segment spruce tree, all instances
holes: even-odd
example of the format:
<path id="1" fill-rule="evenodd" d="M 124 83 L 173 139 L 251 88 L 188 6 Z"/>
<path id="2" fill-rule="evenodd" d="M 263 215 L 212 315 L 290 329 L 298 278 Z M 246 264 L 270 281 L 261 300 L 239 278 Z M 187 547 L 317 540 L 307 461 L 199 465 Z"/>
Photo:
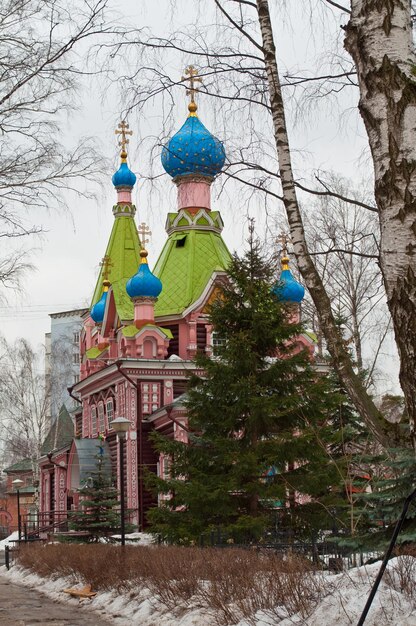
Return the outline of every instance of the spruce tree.
<path id="1" fill-rule="evenodd" d="M 369 467 L 374 469 L 371 484 L 371 491 L 360 493 L 358 501 L 366 515 L 367 525 L 354 539 L 353 546 L 369 550 L 373 549 L 384 550 L 390 542 L 393 531 L 397 521 L 401 515 L 406 498 L 416 489 L 416 459 L 413 449 L 403 448 L 387 449 L 387 454 L 369 456 L 367 460 Z M 400 533 L 395 544 L 399 545 L 416 542 L 416 498 L 409 507 Z M 351 541 L 345 540 L 345 544 L 350 546 Z"/>
<path id="2" fill-rule="evenodd" d="M 72 516 L 71 525 L 74 530 L 81 531 L 85 531 L 89 533 L 89 540 L 96 542 L 102 537 L 106 537 L 120 531 L 120 521 L 118 492 L 117 488 L 113 486 L 111 477 L 105 469 L 103 463 L 104 449 L 102 445 L 102 437 L 100 434 L 97 444 L 96 465 L 96 469 L 87 480 L 84 486 L 79 489 L 80 499 L 80 505 L 82 509 Z"/>
<path id="3" fill-rule="evenodd" d="M 338 395 L 331 390 L 327 380 L 312 368 L 308 354 L 299 349 L 296 338 L 302 331 L 302 326 L 291 321 L 290 306 L 282 305 L 272 291 L 275 263 L 265 259 L 261 253 L 261 244 L 255 239 L 251 228 L 248 250 L 241 258 L 234 255 L 228 271 L 228 278 L 209 310 L 210 321 L 220 342 L 213 359 L 199 353 L 195 362 L 205 375 L 191 377 L 186 401 L 190 433 L 187 445 L 160 435 L 154 435 L 156 449 L 171 458 L 170 475 L 167 479 L 147 477 L 156 492 L 170 495 L 167 503 L 148 512 L 152 530 L 173 541 L 193 541 L 202 533 L 218 529 L 235 540 L 257 540 L 274 521 L 277 513 L 281 513 L 281 524 L 296 525 L 295 532 L 307 531 L 311 509 L 318 509 L 328 525 L 332 522 L 330 512 L 318 501 L 331 493 L 331 487 L 341 481 L 337 470 L 328 457 L 325 446 L 317 445 L 316 432 L 327 422 L 337 405 Z M 331 430 L 323 428 L 321 437 L 327 437 Z"/>

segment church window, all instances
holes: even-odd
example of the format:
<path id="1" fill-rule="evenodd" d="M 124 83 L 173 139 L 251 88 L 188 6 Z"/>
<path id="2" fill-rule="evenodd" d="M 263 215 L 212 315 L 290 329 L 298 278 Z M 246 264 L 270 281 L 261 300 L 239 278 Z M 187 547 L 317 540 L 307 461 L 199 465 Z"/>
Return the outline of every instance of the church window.
<path id="1" fill-rule="evenodd" d="M 114 414 L 113 401 L 112 399 L 108 399 L 106 403 L 106 410 L 108 423 L 110 423 L 114 418 Z"/>
<path id="2" fill-rule="evenodd" d="M 148 414 L 156 410 L 160 407 L 160 383 L 154 383 L 152 384 L 142 384 L 142 408 L 143 414 Z"/>
<path id="3" fill-rule="evenodd" d="M 73 332 L 73 343 L 77 345 L 79 344 L 80 338 L 80 333 L 78 330 Z"/>
<path id="4" fill-rule="evenodd" d="M 170 473 L 170 468 L 169 457 L 164 457 L 162 463 L 162 476 L 164 480 L 171 478 Z"/>
<path id="5" fill-rule="evenodd" d="M 74 352 L 72 356 L 73 356 L 73 364 L 75 364 L 75 365 L 80 363 L 80 356 L 79 352 Z"/>
<path id="6" fill-rule="evenodd" d="M 95 406 L 94 405 L 91 409 L 91 431 L 93 435 L 95 435 L 97 431 L 97 410 Z"/>
<path id="7" fill-rule="evenodd" d="M 213 354 L 216 355 L 218 348 L 224 346 L 225 344 L 225 339 L 215 332 L 213 332 L 212 335 L 212 344 Z"/>
<path id="8" fill-rule="evenodd" d="M 99 430 L 100 434 L 105 432 L 105 428 L 104 409 L 104 405 L 101 401 L 98 406 L 98 414 Z"/>
<path id="9" fill-rule="evenodd" d="M 184 247 L 186 242 L 186 235 L 185 235 L 182 237 L 177 239 L 176 244 L 176 246 L 177 248 Z"/>

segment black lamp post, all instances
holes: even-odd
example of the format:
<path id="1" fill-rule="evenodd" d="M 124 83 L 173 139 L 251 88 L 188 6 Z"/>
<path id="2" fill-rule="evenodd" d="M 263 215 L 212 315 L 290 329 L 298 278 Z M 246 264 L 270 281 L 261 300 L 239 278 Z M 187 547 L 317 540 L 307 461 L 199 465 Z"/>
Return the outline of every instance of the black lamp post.
<path id="1" fill-rule="evenodd" d="M 18 528 L 18 539 L 20 542 L 21 538 L 21 524 L 20 503 L 20 487 L 24 484 L 22 480 L 17 478 L 11 482 L 14 486 L 16 490 L 17 496 L 17 508 Z"/>
<path id="2" fill-rule="evenodd" d="M 129 420 L 123 417 L 118 417 L 108 425 L 117 433 L 119 441 L 119 460 L 120 482 L 120 504 L 121 512 L 120 510 L 121 532 L 121 545 L 125 546 L 125 508 L 124 485 L 125 481 L 124 470 L 124 443 L 126 439 L 126 434 L 131 424 Z"/>

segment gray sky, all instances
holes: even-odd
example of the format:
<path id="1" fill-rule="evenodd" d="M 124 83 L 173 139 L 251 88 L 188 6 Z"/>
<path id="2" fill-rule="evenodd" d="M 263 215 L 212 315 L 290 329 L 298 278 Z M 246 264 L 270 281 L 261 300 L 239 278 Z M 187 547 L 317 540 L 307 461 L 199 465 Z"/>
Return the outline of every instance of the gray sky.
<path id="1" fill-rule="evenodd" d="M 8 305 L 0 305 L 1 331 L 10 340 L 22 335 L 39 345 L 50 326 L 48 313 L 88 305 L 93 292 L 100 261 L 104 253 L 113 222 L 112 206 L 117 198 L 111 182 L 111 175 L 118 166 L 118 151 L 114 130 L 120 119 L 119 92 L 114 82 L 103 101 L 99 89 L 108 87 L 102 78 L 79 91 L 79 110 L 61 121 L 67 142 L 85 135 L 94 136 L 114 167 L 99 187 L 98 201 L 69 197 L 70 211 L 30 216 L 32 221 L 42 223 L 47 232 L 40 238 L 32 241 L 32 259 L 37 269 L 26 276 L 23 294 L 8 294 Z M 288 102 L 291 144 L 294 151 L 297 170 L 309 180 L 311 169 L 334 170 L 359 182 L 363 174 L 371 176 L 364 129 L 355 106 L 358 95 L 350 88 L 338 96 L 339 110 L 333 99 L 311 101 L 301 115 L 293 100 Z M 275 17 L 275 35 L 282 75 L 299 67 L 306 72 L 315 65 L 326 62 L 332 41 L 341 37 L 340 18 L 331 18 L 329 12 L 308 14 L 308 0 L 287 3 L 287 13 Z M 138 210 L 137 220 L 148 222 L 153 234 L 149 249 L 149 263 L 153 266 L 165 239 L 164 225 L 167 211 L 175 210 L 175 188 L 166 174 L 160 192 L 141 181 L 140 172 L 146 172 L 149 141 L 142 143 L 143 134 L 157 136 L 163 126 L 164 116 L 161 101 L 155 101 L 138 121 L 133 115 L 129 119 L 134 134 L 130 141 L 129 164 L 139 177 L 132 197 Z M 171 16 L 169 0 L 135 2 L 114 0 L 113 5 L 129 24 L 150 26 L 156 34 L 167 35 L 186 15 L 188 20 L 199 4 L 192 0 L 184 0 L 176 2 L 176 10 Z M 255 216 L 259 233 L 270 239 L 266 217 L 260 202 L 248 206 L 237 188 L 231 187 L 212 202 L 214 207 L 220 210 L 225 224 L 224 239 L 231 250 L 242 247 L 246 234 L 247 214 Z M 236 131 L 228 128 L 213 115 L 210 99 L 202 94 L 199 98 L 199 115 L 208 128 L 227 143 L 227 135 L 234 140 Z M 391 342 L 386 347 L 385 363 L 391 383 L 386 379 L 384 389 L 397 391 L 396 375 L 392 373 L 391 362 L 397 367 L 394 346 Z M 186 118 L 186 102 L 183 91 L 178 89 L 175 95 L 175 128 L 179 128 Z M 173 77 L 181 75 L 185 65 L 197 61 L 185 57 L 180 61 L 174 56 L 167 61 L 167 67 Z M 163 174 L 160 159 L 154 163 L 154 172 Z M 202 21 L 208 18 L 205 9 L 209 3 L 205 0 Z M 220 179 L 215 188 L 218 193 L 221 187 Z"/>

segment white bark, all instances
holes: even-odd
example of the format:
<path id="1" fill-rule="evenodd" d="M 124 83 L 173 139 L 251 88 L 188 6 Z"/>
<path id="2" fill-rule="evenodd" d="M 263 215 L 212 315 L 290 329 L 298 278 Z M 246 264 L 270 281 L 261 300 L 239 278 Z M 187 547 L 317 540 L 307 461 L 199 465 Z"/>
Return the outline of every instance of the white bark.
<path id="1" fill-rule="evenodd" d="M 320 325 L 325 337 L 335 368 L 357 409 L 374 435 L 385 447 L 388 443 L 385 423 L 371 399 L 366 392 L 359 377 L 355 374 L 351 360 L 332 313 L 330 300 L 310 255 L 307 247 L 302 219 L 297 199 L 291 162 L 291 156 L 287 130 L 273 35 L 269 11 L 268 0 L 257 0 L 258 14 L 263 46 L 263 51 L 269 86 L 271 108 L 284 202 L 298 265 L 318 312 Z"/>
<path id="2" fill-rule="evenodd" d="M 382 272 L 401 362 L 400 381 L 405 395 L 407 410 L 410 417 L 413 445 L 415 441 L 416 402 L 416 228 L 416 85 L 415 79 L 416 59 L 412 38 L 410 0 L 351 0 L 351 16 L 346 31 L 345 47 L 353 58 L 357 69 L 360 91 L 359 109 L 365 124 L 374 163 L 375 179 L 375 196 L 379 212 L 381 235 L 380 255 Z"/>

